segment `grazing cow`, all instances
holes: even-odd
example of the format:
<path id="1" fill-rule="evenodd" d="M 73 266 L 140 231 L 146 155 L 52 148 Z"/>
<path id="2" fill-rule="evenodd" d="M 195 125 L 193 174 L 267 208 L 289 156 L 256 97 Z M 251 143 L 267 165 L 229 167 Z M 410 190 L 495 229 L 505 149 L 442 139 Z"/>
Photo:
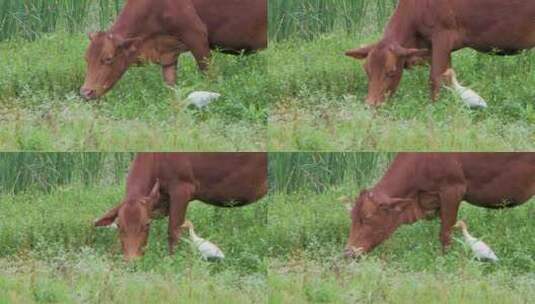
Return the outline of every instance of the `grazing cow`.
<path id="1" fill-rule="evenodd" d="M 383 38 L 379 42 L 360 48 L 347 51 L 345 55 L 359 59 L 367 59 L 364 67 L 368 77 L 368 94 L 366 102 L 373 107 L 383 103 L 386 96 L 394 93 L 399 85 L 404 67 L 408 68 L 414 63 L 426 58 L 431 60 L 430 80 L 433 100 L 437 98 L 442 82 L 442 75 L 451 65 L 451 52 L 467 47 L 483 52 L 504 55 L 516 54 L 523 50 L 535 47 L 535 0 L 525 0 L 505 1 L 501 0 L 400 0 L 398 5 L 386 28 Z"/>
<path id="2" fill-rule="evenodd" d="M 264 196 L 268 191 L 267 172 L 267 155 L 263 153 L 140 153 L 134 160 L 128 175 L 126 185 L 126 194 L 122 201 L 99 219 L 94 222 L 95 227 L 117 224 L 123 252 L 126 260 L 142 256 L 148 237 L 151 219 L 163 216 L 169 216 L 168 233 L 169 251 L 171 255 L 181 235 L 181 226 L 184 222 L 187 206 L 192 200 L 198 200 L 219 207 L 236 207 L 245 205 L 255 202 Z"/>
<path id="3" fill-rule="evenodd" d="M 245 1 L 227 0 L 129 0 L 116 21 L 109 31 L 88 34 L 91 41 L 86 53 L 87 69 L 85 82 L 80 91 L 81 95 L 87 99 L 98 98 L 110 90 L 132 64 L 147 60 L 161 65 L 164 79 L 168 85 L 173 86 L 176 82 L 176 70 L 179 55 L 190 50 L 202 71 L 206 69 L 211 49 L 219 49 L 223 52 L 233 54 L 251 53 L 267 47 L 267 0 L 249 0 Z"/>
<path id="4" fill-rule="evenodd" d="M 432 218 L 439 215 L 441 222 L 440 238 L 444 251 L 451 242 L 450 233 L 456 222 L 459 205 L 463 199 L 473 205 L 488 208 L 501 208 L 517 206 L 529 200 L 535 193 L 535 153 L 401 153 L 394 160 L 381 180 L 370 190 L 362 190 L 351 212 L 352 224 L 347 244 L 346 255 L 357 256 L 370 251 L 389 237 L 401 224 L 409 224 L 423 218 Z"/>

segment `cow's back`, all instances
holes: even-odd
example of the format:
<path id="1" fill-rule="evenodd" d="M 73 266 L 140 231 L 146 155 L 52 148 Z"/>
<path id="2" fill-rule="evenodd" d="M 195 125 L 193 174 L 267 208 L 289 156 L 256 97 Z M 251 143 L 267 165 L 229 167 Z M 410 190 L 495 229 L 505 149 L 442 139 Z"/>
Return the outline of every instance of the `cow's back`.
<path id="1" fill-rule="evenodd" d="M 375 188 L 392 197 L 404 197 L 423 192 L 436 193 L 450 186 L 459 185 L 466 186 L 465 200 L 475 205 L 492 208 L 504 207 L 504 202 L 508 202 L 512 206 L 525 202 L 535 194 L 535 153 L 399 153 Z"/>
<path id="2" fill-rule="evenodd" d="M 440 28 L 445 25 L 447 30 L 455 30 L 463 36 L 463 45 L 482 51 L 492 51 L 493 48 L 512 51 L 532 48 L 535 44 L 535 24 L 534 20 L 535 12 L 535 1 L 527 0 L 504 1 L 500 0 L 438 0 L 433 3 L 433 12 L 423 13 L 433 18 L 432 23 L 441 20 L 439 27 L 435 26 L 432 28 Z M 503 36 L 505 32 L 509 34 Z"/>
<path id="3" fill-rule="evenodd" d="M 503 207 L 505 204 L 516 205 L 526 201 L 535 194 L 535 153 L 464 153 L 457 156 L 462 164 L 464 174 L 467 184 L 466 200 L 473 204 L 481 206 L 493 208 Z"/>
<path id="4" fill-rule="evenodd" d="M 212 1 L 214 0 L 192 0 L 198 14 L 207 27 L 210 44 L 224 49 L 253 51 L 267 47 L 267 0 L 250 0 L 246 1 L 224 0 Z"/>
<path id="5" fill-rule="evenodd" d="M 263 197 L 267 191 L 267 153 L 161 153 L 154 156 L 158 164 L 155 167 L 157 177 L 162 181 L 162 185 L 168 190 L 173 187 L 178 187 L 184 184 L 190 184 L 194 186 L 193 199 L 197 199 L 207 203 L 219 206 L 225 206 L 229 203 L 236 203 L 235 206 L 251 203 Z"/>

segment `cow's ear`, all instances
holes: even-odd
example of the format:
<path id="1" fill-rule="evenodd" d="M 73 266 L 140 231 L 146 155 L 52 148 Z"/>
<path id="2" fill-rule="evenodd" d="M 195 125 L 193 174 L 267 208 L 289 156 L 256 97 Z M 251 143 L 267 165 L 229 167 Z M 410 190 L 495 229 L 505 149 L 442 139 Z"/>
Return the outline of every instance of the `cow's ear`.
<path id="1" fill-rule="evenodd" d="M 365 46 L 363 47 L 350 50 L 346 51 L 345 54 L 347 56 L 357 59 L 363 59 L 367 58 L 372 49 L 375 48 L 375 44 L 373 44 L 371 45 Z"/>
<path id="2" fill-rule="evenodd" d="M 141 38 L 138 37 L 134 38 L 129 38 L 125 39 L 117 37 L 116 39 L 115 37 L 117 47 L 118 47 L 126 52 L 130 54 L 136 52 L 138 48 L 139 43 L 141 42 Z"/>
<path id="3" fill-rule="evenodd" d="M 94 221 L 94 226 L 97 227 L 108 226 L 114 223 L 115 219 L 117 218 L 119 209 L 120 209 L 121 205 L 118 205 L 110 210 L 100 218 Z"/>
<path id="4" fill-rule="evenodd" d="M 429 49 L 405 48 L 398 45 L 395 45 L 391 46 L 391 49 L 396 55 L 408 58 L 413 57 L 428 57 L 432 54 L 431 53 Z"/>
<path id="5" fill-rule="evenodd" d="M 157 203 L 160 198 L 160 183 L 159 179 L 157 179 L 149 195 L 149 200 L 150 198 L 151 203 Z"/>
<path id="6" fill-rule="evenodd" d="M 397 212 L 401 212 L 402 211 L 412 203 L 415 202 L 411 199 L 399 198 L 391 198 L 389 202 L 387 203 L 390 205 L 391 209 Z"/>

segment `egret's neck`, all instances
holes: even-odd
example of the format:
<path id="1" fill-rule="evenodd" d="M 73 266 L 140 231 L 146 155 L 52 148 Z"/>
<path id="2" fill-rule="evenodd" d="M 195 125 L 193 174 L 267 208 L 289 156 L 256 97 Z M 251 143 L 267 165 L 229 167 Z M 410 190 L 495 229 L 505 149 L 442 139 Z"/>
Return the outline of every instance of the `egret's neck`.
<path id="1" fill-rule="evenodd" d="M 461 89 L 463 88 L 458 81 L 455 75 L 452 75 L 451 80 L 452 85 L 454 88 Z"/>
<path id="2" fill-rule="evenodd" d="M 191 239 L 195 241 L 201 239 L 196 234 L 193 227 L 189 227 L 189 229 L 190 237 L 193 238 Z"/>
<path id="3" fill-rule="evenodd" d="M 462 232 L 466 240 L 472 242 L 472 241 L 476 241 L 477 239 L 476 240 L 473 236 L 472 237 L 469 233 L 466 228 L 467 227 L 463 227 Z"/>

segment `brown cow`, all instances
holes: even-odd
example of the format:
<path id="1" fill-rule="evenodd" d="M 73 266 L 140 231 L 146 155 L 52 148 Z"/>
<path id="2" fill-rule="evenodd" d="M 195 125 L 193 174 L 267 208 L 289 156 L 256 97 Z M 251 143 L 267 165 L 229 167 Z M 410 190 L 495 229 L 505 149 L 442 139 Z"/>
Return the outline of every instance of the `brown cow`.
<path id="1" fill-rule="evenodd" d="M 505 1 L 501 0 L 400 0 L 398 5 L 386 28 L 382 39 L 377 43 L 360 48 L 347 51 L 345 55 L 359 59 L 367 59 L 364 67 L 368 76 L 368 90 L 367 103 L 372 106 L 377 106 L 383 103 L 386 96 L 395 93 L 401 79 L 403 70 L 423 57 L 431 57 L 431 65 L 430 80 L 433 100 L 436 100 L 442 83 L 441 76 L 451 65 L 451 52 L 467 47 L 483 52 L 504 55 L 515 54 L 523 50 L 535 47 L 535 1 L 528 0 Z"/>
<path id="2" fill-rule="evenodd" d="M 535 153 L 401 153 L 394 160 L 381 180 L 370 190 L 361 191 L 352 210 L 352 224 L 347 244 L 346 255 L 353 256 L 368 252 L 388 238 L 401 224 L 409 224 L 423 218 L 432 218 L 439 215 L 441 222 L 440 238 L 444 251 L 450 243 L 450 232 L 456 221 L 459 205 L 463 199 L 473 205 L 488 208 L 501 208 L 517 206 L 529 200 L 535 193 Z"/>
<path id="3" fill-rule="evenodd" d="M 126 194 L 122 201 L 94 223 L 96 227 L 109 225 L 116 223 L 119 229 L 119 234 L 125 259 L 130 260 L 143 255 L 143 251 L 147 242 L 151 219 L 169 215 L 168 233 L 169 237 L 168 242 L 170 255 L 181 236 L 181 226 L 185 219 L 186 210 L 190 201 L 197 200 L 219 207 L 236 207 L 245 205 L 255 202 L 264 196 L 268 191 L 267 172 L 267 155 L 263 153 L 141 153 L 136 156 L 128 175 L 126 186 Z"/>
<path id="4" fill-rule="evenodd" d="M 267 47 L 267 0 L 249 0 L 245 1 L 227 0 L 129 0 L 116 21 L 109 31 L 89 34 L 91 42 L 87 50 L 86 59 L 88 67 L 85 82 L 80 91 L 81 95 L 87 99 L 98 98 L 110 90 L 126 71 L 130 65 L 144 59 L 161 65 L 164 79 L 167 84 L 173 86 L 176 82 L 176 71 L 178 58 L 181 53 L 191 51 L 200 69 L 205 71 L 210 55 L 210 49 L 219 49 L 225 53 L 237 54 L 253 52 Z"/>

